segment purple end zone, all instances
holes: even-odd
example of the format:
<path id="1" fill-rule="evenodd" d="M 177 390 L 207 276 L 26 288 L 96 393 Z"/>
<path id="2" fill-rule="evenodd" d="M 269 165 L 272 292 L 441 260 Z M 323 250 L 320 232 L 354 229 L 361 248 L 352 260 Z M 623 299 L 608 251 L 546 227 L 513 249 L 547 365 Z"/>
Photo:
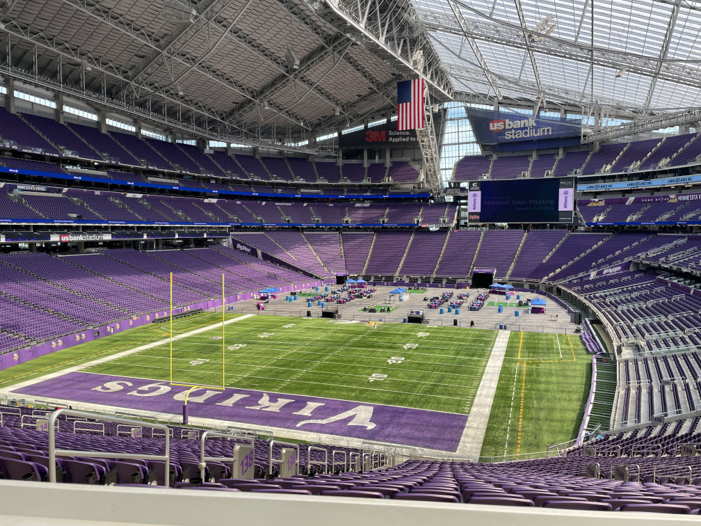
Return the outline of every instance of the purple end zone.
<path id="1" fill-rule="evenodd" d="M 228 388 L 224 392 L 204 389 L 194 390 L 188 400 L 189 416 L 343 436 L 452 452 L 456 451 L 468 417 L 465 415 L 329 399 Z M 36 397 L 55 398 L 71 401 L 182 415 L 183 400 L 188 387 L 169 386 L 167 382 L 88 373 L 74 372 L 19 389 L 15 393 Z"/>

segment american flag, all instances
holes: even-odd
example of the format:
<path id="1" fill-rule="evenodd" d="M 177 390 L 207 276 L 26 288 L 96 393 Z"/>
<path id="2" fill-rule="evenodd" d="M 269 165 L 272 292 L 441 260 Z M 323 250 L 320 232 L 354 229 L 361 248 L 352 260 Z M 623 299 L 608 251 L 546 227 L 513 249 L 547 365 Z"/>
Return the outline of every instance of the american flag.
<path id="1" fill-rule="evenodd" d="M 423 79 L 417 79 L 400 82 L 397 85 L 398 107 L 398 131 L 424 128 L 424 90 L 425 88 Z"/>

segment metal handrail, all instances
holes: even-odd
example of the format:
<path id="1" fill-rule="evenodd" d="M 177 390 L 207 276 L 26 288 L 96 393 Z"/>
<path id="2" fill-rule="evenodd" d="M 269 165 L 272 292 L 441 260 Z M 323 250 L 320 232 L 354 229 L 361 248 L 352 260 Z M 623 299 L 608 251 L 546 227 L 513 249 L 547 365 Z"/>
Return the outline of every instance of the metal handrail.
<path id="1" fill-rule="evenodd" d="M 273 459 L 273 447 L 275 443 L 282 444 L 282 445 L 291 446 L 295 448 L 297 452 L 296 458 L 297 472 L 299 472 L 299 445 L 297 444 L 280 441 L 274 440 L 270 441 L 269 462 L 269 470 L 268 472 L 271 476 L 273 473 L 272 468 L 274 463 L 282 463 L 282 459 Z"/>
<path id="2" fill-rule="evenodd" d="M 34 422 L 25 422 L 25 419 L 33 419 L 38 420 L 43 419 L 42 417 L 29 415 L 22 415 L 21 420 L 21 424 L 20 428 L 24 430 L 25 426 L 32 428 L 36 428 L 38 423 Z M 58 422 L 56 425 L 58 426 Z"/>
<path id="3" fill-rule="evenodd" d="M 91 422 L 83 420 L 75 420 L 73 426 L 73 432 L 75 435 L 76 431 L 97 432 L 101 432 L 104 437 L 105 432 L 105 428 L 104 423 L 98 422 Z M 77 429 L 76 426 L 80 424 L 96 426 L 100 426 L 102 430 L 98 429 L 84 428 Z"/>
<path id="4" fill-rule="evenodd" d="M 333 450 L 332 453 L 332 471 L 335 472 L 335 468 L 339 463 L 336 462 L 335 459 L 336 454 L 342 454 L 343 456 L 343 461 L 342 465 L 344 466 L 344 470 L 347 469 L 348 463 L 348 454 L 346 451 L 338 450 Z"/>
<path id="5" fill-rule="evenodd" d="M 630 477 L 630 471 L 628 468 L 631 466 L 637 467 L 638 468 L 637 477 L 639 483 L 640 481 L 641 469 L 639 465 L 637 464 L 620 464 L 616 465 L 612 464 L 610 467 L 610 479 L 608 480 L 612 481 L 613 479 L 613 473 L 615 468 L 620 467 L 624 467 L 628 469 L 628 473 L 629 479 Z"/>
<path id="6" fill-rule="evenodd" d="M 147 455 L 135 453 L 125 453 L 94 451 L 83 451 L 56 449 L 55 441 L 56 437 L 56 427 L 59 416 L 63 415 L 70 416 L 77 416 L 92 419 L 99 419 L 109 422 L 128 425 L 139 424 L 144 426 L 164 430 L 168 429 L 166 425 L 137 422 L 105 415 L 99 415 L 67 409 L 59 409 L 53 413 L 49 421 L 48 442 L 49 452 L 49 481 L 56 484 L 56 456 L 69 456 L 86 458 L 127 459 L 156 460 L 165 462 L 165 470 L 164 485 L 169 488 L 170 459 L 169 448 L 170 444 L 169 435 L 165 433 L 165 455 Z"/>
<path id="7" fill-rule="evenodd" d="M 362 457 L 360 453 L 358 452 L 351 452 L 349 455 L 349 471 L 351 468 L 352 465 L 353 467 L 353 457 L 354 455 L 361 460 L 361 464 L 360 468 L 362 471 Z"/>
<path id="8" fill-rule="evenodd" d="M 138 422 L 134 421 L 134 423 L 137 423 L 141 425 L 137 425 L 132 426 L 124 425 L 119 425 L 117 426 L 116 435 L 118 436 L 122 436 L 119 434 L 124 433 L 128 433 L 130 437 L 132 432 L 135 429 L 142 429 L 143 422 Z M 129 427 L 129 431 L 123 430 L 120 431 L 120 427 Z"/>
<path id="9" fill-rule="evenodd" d="M 328 449 L 312 446 L 308 446 L 308 456 L 307 465 L 310 466 L 313 464 L 318 465 L 324 465 L 324 473 L 328 473 Z M 311 450 L 323 451 L 325 455 L 325 459 L 323 462 L 319 461 L 312 461 L 311 456 Z"/>
<path id="10" fill-rule="evenodd" d="M 151 433 L 151 438 L 155 438 L 161 434 L 157 435 L 156 436 L 156 432 L 161 430 L 154 429 Z M 167 435 L 168 434 L 170 438 L 173 438 L 173 429 L 169 427 Z M 165 431 L 161 431 L 164 433 L 164 437 L 166 433 Z"/>
<path id="11" fill-rule="evenodd" d="M 669 470 L 682 469 L 689 469 L 689 476 L 688 480 L 693 480 L 693 471 L 691 466 L 672 466 L 666 465 L 664 466 L 653 466 L 653 480 L 657 480 L 657 476 L 672 477 L 677 477 L 681 475 L 675 474 L 667 474 L 663 473 L 658 475 L 657 471 L 658 467 L 663 470 L 665 469 Z"/>
<path id="12" fill-rule="evenodd" d="M 232 473 L 235 468 L 234 464 L 235 460 L 233 454 L 233 447 L 232 449 L 232 457 L 205 457 L 205 440 L 209 437 L 218 437 L 230 439 L 237 439 L 249 441 L 252 447 L 254 447 L 254 439 L 242 436 L 215 432 L 211 431 L 206 431 L 201 435 L 200 442 L 200 463 L 198 467 L 200 468 L 200 475 L 203 481 L 205 480 L 205 475 L 206 461 L 228 462 L 232 462 Z"/>

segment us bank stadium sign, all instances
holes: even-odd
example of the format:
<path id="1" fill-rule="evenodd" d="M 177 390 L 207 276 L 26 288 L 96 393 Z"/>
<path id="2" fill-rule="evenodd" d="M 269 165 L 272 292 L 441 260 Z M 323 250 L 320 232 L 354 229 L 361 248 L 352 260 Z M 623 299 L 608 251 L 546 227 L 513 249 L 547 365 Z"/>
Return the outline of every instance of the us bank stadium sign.
<path id="1" fill-rule="evenodd" d="M 580 136 L 581 132 L 581 121 L 575 120 L 526 116 L 515 113 L 499 111 L 468 108 L 467 113 L 478 144 L 496 144 Z"/>

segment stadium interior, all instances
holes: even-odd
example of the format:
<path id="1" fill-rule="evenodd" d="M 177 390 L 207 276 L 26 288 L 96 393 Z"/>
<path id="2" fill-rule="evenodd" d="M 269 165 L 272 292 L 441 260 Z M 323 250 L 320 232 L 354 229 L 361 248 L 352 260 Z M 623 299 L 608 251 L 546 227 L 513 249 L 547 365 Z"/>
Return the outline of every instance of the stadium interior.
<path id="1" fill-rule="evenodd" d="M 0 4 L 0 520 L 4 524 L 187 524 L 225 519 L 268 524 L 495 524 L 552 525 L 598 518 L 624 525 L 696 521 L 701 511 L 701 126 L 700 7 L 688 0 L 26 0 Z"/>

